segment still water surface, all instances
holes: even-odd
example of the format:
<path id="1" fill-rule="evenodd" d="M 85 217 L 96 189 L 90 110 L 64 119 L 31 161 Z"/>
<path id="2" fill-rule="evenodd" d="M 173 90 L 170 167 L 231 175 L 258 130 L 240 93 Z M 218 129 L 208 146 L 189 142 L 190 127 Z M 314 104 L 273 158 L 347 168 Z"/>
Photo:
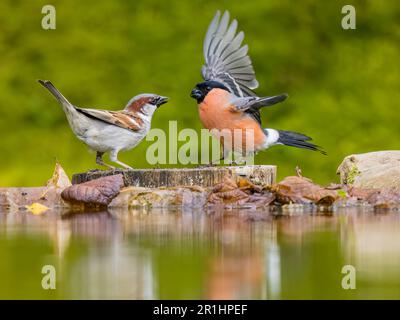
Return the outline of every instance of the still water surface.
<path id="1" fill-rule="evenodd" d="M 25 212 L 0 212 L 0 298 L 67 299 L 326 299 L 370 299 L 393 298 L 400 299 L 400 212 L 369 212 L 352 209 L 344 209 L 328 216 L 303 213 L 295 216 L 275 216 L 267 212 L 246 210 L 210 211 L 143 211 L 137 210 L 63 215 L 50 211 L 38 217 Z M 56 272 L 56 290 L 43 290 L 41 284 L 43 275 L 41 271 L 44 265 L 54 265 Z M 341 285 L 344 276 L 341 272 L 344 265 L 353 265 L 356 270 L 356 290 L 344 290 Z"/>

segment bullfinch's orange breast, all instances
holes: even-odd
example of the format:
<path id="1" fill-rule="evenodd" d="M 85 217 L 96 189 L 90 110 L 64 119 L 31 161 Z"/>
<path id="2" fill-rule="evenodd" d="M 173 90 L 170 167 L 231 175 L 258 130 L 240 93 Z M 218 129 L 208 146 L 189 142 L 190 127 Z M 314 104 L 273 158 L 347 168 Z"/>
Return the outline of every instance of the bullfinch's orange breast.
<path id="1" fill-rule="evenodd" d="M 246 139 L 246 129 L 248 134 L 250 132 L 254 132 L 254 146 L 257 151 L 266 141 L 266 136 L 259 124 L 259 123 L 246 113 L 234 111 L 234 107 L 230 105 L 230 100 L 231 96 L 230 93 L 222 89 L 214 88 L 208 93 L 203 102 L 199 104 L 199 113 L 200 119 L 204 127 L 210 130 L 215 129 L 219 130 L 226 129 L 230 129 L 232 134 L 229 142 L 225 136 L 225 142 L 233 146 L 236 145 L 235 149 L 240 148 L 234 140 L 235 135 L 234 131 L 237 129 L 242 130 L 242 149 L 245 149 Z M 220 139 L 222 144 L 224 139 Z"/>
<path id="2" fill-rule="evenodd" d="M 224 124 L 220 122 L 226 116 L 228 112 L 227 108 L 229 105 L 229 100 L 230 94 L 226 91 L 221 89 L 215 88 L 210 91 L 205 98 L 199 105 L 199 113 L 200 119 L 204 127 L 208 129 L 219 129 L 224 128 Z"/>

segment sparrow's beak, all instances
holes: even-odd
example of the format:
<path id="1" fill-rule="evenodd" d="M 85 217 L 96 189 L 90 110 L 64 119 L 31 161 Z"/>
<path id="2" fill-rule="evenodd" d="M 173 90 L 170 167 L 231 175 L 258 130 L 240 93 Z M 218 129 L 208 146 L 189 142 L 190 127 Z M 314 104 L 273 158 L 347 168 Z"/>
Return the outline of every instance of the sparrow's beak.
<path id="1" fill-rule="evenodd" d="M 285 101 L 288 96 L 289 95 L 285 93 L 280 95 L 270 97 L 266 99 L 264 99 L 263 104 L 265 106 L 269 106 Z"/>
<path id="2" fill-rule="evenodd" d="M 190 96 L 195 99 L 197 100 L 201 99 L 201 98 L 203 94 L 201 90 L 195 88 L 195 90 L 194 88 L 191 92 L 191 95 Z"/>
<path id="3" fill-rule="evenodd" d="M 157 107 L 161 106 L 163 104 L 167 103 L 169 99 L 168 97 L 163 96 L 159 96 L 157 100 Z"/>

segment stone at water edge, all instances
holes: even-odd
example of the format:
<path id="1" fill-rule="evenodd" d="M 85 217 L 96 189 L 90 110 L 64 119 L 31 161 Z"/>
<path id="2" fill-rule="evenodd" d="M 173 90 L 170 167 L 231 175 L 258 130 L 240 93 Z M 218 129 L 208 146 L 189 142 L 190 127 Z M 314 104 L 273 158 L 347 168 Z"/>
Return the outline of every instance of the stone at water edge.
<path id="1" fill-rule="evenodd" d="M 108 206 L 110 208 L 142 207 L 160 208 L 175 207 L 202 208 L 207 202 L 208 191 L 200 187 L 184 187 L 154 188 L 132 187 L 128 187 L 121 190 L 121 191 L 112 201 Z"/>
<path id="2" fill-rule="evenodd" d="M 47 182 L 46 186 L 38 187 L 16 187 L 0 188 L 0 207 L 12 209 L 19 209 L 28 207 L 36 203 L 51 208 L 64 208 L 69 206 L 61 199 L 61 192 L 66 188 L 72 185 L 67 175 L 59 163 L 56 163 L 52 177 Z"/>
<path id="3" fill-rule="evenodd" d="M 72 180 L 73 185 L 93 180 L 102 177 L 119 174 L 123 175 L 125 186 L 153 188 L 166 187 L 189 186 L 212 187 L 228 178 L 232 178 L 245 177 L 255 184 L 260 185 L 270 185 L 276 182 L 276 166 L 268 165 L 251 165 L 246 166 L 225 166 L 197 168 L 145 169 L 123 170 L 91 171 L 84 173 L 74 174 Z"/>
<path id="4" fill-rule="evenodd" d="M 346 157 L 340 165 L 336 173 L 340 175 L 341 183 L 359 188 L 368 189 L 374 188 L 379 189 L 390 189 L 400 192 L 400 151 L 392 150 L 394 151 L 380 151 L 361 154 L 355 154 Z"/>

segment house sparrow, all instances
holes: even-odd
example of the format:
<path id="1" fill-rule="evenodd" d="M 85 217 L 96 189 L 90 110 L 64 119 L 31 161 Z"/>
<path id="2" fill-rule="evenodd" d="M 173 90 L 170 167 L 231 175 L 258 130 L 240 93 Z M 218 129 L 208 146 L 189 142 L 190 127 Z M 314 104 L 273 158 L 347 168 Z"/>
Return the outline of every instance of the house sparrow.
<path id="1" fill-rule="evenodd" d="M 128 169 L 132 168 L 118 160 L 118 152 L 132 149 L 141 142 L 151 128 L 151 121 L 154 111 L 161 105 L 167 102 L 169 98 L 154 94 L 141 94 L 134 97 L 130 100 L 122 111 L 112 111 L 82 108 L 77 107 L 70 103 L 54 86 L 50 81 L 44 80 L 38 80 L 39 83 L 49 90 L 62 106 L 72 130 L 76 136 L 93 150 L 96 151 L 96 163 L 109 168 L 114 169 L 114 167 L 104 163 L 102 157 L 104 153 L 110 152 L 110 160 Z"/>
<path id="2" fill-rule="evenodd" d="M 197 84 L 191 92 L 191 97 L 197 100 L 200 119 L 205 128 L 221 130 L 226 129 L 230 130 L 231 141 L 223 146 L 223 138 L 219 137 L 223 151 L 222 161 L 231 150 L 246 155 L 266 149 L 273 145 L 284 145 L 318 151 L 325 153 L 321 148 L 309 142 L 311 138 L 301 133 L 267 128 L 263 128 L 261 122 L 260 109 L 283 101 L 289 96 L 285 94 L 269 97 L 258 97 L 252 90 L 258 87 L 258 82 L 248 53 L 248 45 L 241 45 L 245 35 L 242 31 L 236 34 L 237 24 L 236 19 L 229 23 L 229 12 L 225 11 L 221 19 L 219 10 L 209 25 L 204 41 L 203 53 L 205 58 L 205 64 L 202 68 L 202 75 L 205 81 Z M 246 146 L 246 130 L 253 133 L 254 146 Z M 242 135 L 240 144 L 234 142 L 234 129 L 241 129 Z"/>

